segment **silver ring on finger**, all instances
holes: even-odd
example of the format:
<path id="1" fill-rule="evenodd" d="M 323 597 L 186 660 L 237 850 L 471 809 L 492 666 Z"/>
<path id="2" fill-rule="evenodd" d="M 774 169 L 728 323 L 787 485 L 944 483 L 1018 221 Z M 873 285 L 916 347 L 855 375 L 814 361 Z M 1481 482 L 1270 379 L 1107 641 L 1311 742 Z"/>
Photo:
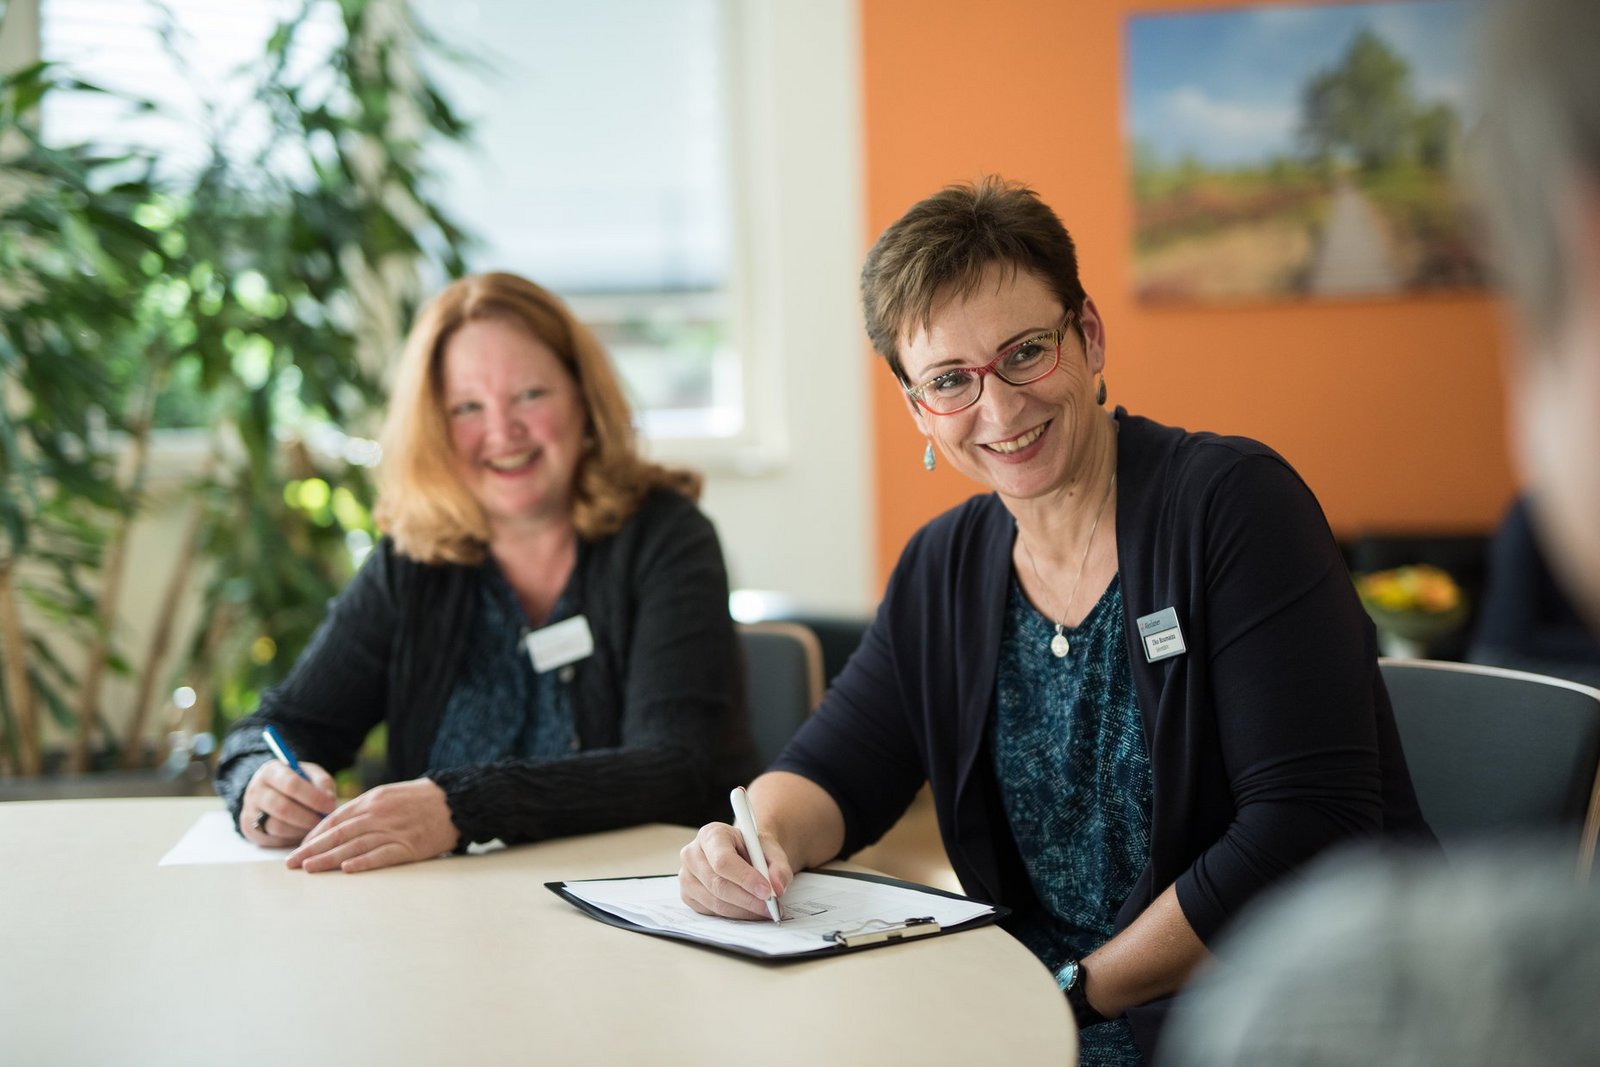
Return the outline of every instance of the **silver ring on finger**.
<path id="1" fill-rule="evenodd" d="M 269 816 L 265 810 L 260 810 L 251 824 L 256 832 L 266 834 L 266 826 Z"/>

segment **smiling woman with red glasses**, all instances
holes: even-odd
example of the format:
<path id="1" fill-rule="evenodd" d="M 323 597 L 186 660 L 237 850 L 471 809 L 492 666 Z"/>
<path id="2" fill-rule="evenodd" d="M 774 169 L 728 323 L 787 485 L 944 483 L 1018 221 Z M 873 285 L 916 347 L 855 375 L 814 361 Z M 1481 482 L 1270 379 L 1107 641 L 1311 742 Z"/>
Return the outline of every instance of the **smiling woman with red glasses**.
<path id="1" fill-rule="evenodd" d="M 638 453 L 629 407 L 603 347 L 551 292 L 517 275 L 490 272 L 450 283 L 418 316 L 400 360 L 383 439 L 377 519 L 385 535 L 340 597 L 288 676 L 226 739 L 215 781 L 242 835 L 261 846 L 291 849 L 286 862 L 307 871 L 360 871 L 423 859 L 497 839 L 511 844 L 662 820 L 693 825 L 721 810 L 728 790 L 755 767 L 738 647 L 728 609 L 727 576 L 716 532 L 697 506 L 699 475 L 654 464 Z M 388 781 L 337 807 L 331 773 L 351 765 L 369 730 L 387 725 Z M 298 758 L 303 775 L 273 757 L 262 732 L 271 725 Z"/>
<path id="2" fill-rule="evenodd" d="M 1314 495 L 1282 458 L 1257 442 L 1172 428 L 1105 406 L 1106 326 L 1079 281 L 1073 242 L 1053 212 L 1025 187 L 995 179 L 946 189 L 914 206 L 879 238 L 861 276 L 867 332 L 905 391 L 908 411 L 927 441 L 922 464 L 931 469 L 939 457 L 989 490 L 927 524 L 906 547 L 864 644 L 782 756 L 750 789 L 773 889 L 781 893 L 797 871 L 852 853 L 879 838 L 930 781 L 946 850 L 967 892 L 1013 909 L 1007 927 L 1055 973 L 1079 1023 L 1084 1064 L 1147 1062 L 1170 996 L 1181 989 L 1219 930 L 1260 890 L 1340 841 L 1381 835 L 1433 840 L 1419 813 L 1376 659 L 1375 638 Z M 732 828 L 711 823 L 683 850 L 680 888 L 685 902 L 702 912 L 760 919 L 769 884 L 746 863 Z"/>

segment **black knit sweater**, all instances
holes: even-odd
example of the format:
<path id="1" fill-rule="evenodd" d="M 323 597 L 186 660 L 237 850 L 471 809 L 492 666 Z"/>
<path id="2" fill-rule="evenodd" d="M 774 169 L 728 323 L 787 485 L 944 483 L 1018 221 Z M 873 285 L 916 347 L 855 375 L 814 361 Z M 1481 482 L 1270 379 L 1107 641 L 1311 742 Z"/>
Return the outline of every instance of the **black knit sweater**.
<path id="1" fill-rule="evenodd" d="M 594 542 L 581 542 L 569 590 L 593 632 L 596 650 L 567 674 L 580 750 L 559 759 L 508 759 L 476 767 L 434 770 L 427 765 L 445 704 L 459 672 L 482 571 L 476 567 L 422 564 L 399 554 L 385 537 L 344 592 L 330 603 L 328 615 L 288 677 L 264 696 L 259 711 L 240 721 L 223 746 L 214 785 L 238 822 L 244 789 L 257 768 L 270 757 L 260 727 L 272 722 L 301 758 L 336 772 L 350 765 L 371 728 L 387 722 L 390 780 L 428 776 L 444 790 L 462 846 L 498 838 L 509 844 L 661 821 L 694 825 L 725 815 L 726 791 L 754 773 L 755 760 L 745 705 L 742 661 L 727 608 L 728 581 L 712 523 L 688 500 L 674 492 L 655 491 L 619 532 Z"/>

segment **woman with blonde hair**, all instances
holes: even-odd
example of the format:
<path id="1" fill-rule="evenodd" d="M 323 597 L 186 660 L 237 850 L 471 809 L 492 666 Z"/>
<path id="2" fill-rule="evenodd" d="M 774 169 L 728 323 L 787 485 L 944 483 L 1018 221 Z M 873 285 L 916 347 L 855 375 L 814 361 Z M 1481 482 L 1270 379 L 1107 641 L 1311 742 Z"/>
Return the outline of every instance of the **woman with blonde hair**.
<path id="1" fill-rule="evenodd" d="M 626 401 L 602 346 L 550 292 L 513 274 L 491 273 L 456 280 L 422 310 L 400 361 L 384 433 L 377 517 L 385 536 L 329 613 L 291 673 L 227 739 L 215 781 L 243 837 L 266 847 L 291 848 L 289 867 L 354 872 L 422 859 L 496 839 L 511 844 L 653 821 L 701 822 L 753 765 L 738 649 L 727 607 L 727 576 L 715 530 L 696 506 L 699 476 L 648 462 L 639 455 Z M 338 806 L 331 773 L 350 765 L 370 729 L 386 727 L 390 781 Z M 298 757 L 303 776 L 274 758 L 263 734 L 269 724 Z"/>

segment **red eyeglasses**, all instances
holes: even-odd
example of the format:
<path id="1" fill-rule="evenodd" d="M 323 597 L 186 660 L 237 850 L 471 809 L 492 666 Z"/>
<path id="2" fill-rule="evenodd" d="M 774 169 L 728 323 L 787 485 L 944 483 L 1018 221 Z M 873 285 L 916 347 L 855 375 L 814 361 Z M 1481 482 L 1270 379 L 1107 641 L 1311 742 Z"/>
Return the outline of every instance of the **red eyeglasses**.
<path id="1" fill-rule="evenodd" d="M 982 395 L 984 377 L 993 374 L 1014 387 L 1026 385 L 1048 376 L 1059 366 L 1062 346 L 1067 328 L 1074 315 L 1069 310 L 1061 327 L 1029 338 L 1007 348 L 985 366 L 957 368 L 943 372 L 917 386 L 904 390 L 909 397 L 930 413 L 938 415 L 955 414 L 975 404 Z"/>

